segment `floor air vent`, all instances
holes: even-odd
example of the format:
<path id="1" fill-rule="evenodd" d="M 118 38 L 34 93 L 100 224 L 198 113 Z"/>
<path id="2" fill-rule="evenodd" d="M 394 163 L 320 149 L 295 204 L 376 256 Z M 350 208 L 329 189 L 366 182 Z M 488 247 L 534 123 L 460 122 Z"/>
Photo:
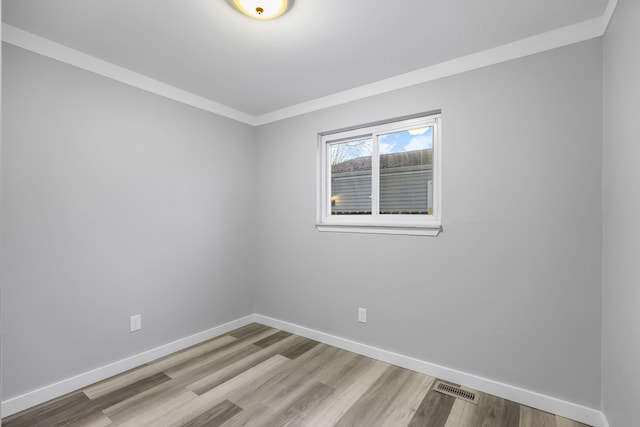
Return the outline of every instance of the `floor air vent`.
<path id="1" fill-rule="evenodd" d="M 434 386 L 434 390 L 435 390 L 446 395 L 461 399 L 474 404 L 478 404 L 478 396 L 477 392 L 476 392 L 456 386 L 439 381 L 438 380 Z"/>

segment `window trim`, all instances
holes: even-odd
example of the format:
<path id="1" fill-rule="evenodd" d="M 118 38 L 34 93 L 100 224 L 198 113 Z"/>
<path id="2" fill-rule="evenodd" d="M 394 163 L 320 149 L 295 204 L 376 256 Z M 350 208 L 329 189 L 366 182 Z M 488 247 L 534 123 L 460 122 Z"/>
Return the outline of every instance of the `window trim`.
<path id="1" fill-rule="evenodd" d="M 436 236 L 442 231 L 441 170 L 441 161 L 442 153 L 441 138 L 442 132 L 441 113 L 438 111 L 329 132 L 319 133 L 318 138 L 318 152 L 316 228 L 320 231 L 359 233 L 414 235 Z M 377 139 L 380 135 L 396 132 L 419 126 L 433 126 L 433 163 L 432 167 L 433 195 L 433 208 L 432 215 L 379 214 L 374 208 L 370 215 L 331 215 L 330 174 L 328 147 L 333 143 L 356 139 L 360 137 L 372 137 L 372 145 L 372 207 L 377 206 L 375 198 L 379 196 L 379 157 Z"/>

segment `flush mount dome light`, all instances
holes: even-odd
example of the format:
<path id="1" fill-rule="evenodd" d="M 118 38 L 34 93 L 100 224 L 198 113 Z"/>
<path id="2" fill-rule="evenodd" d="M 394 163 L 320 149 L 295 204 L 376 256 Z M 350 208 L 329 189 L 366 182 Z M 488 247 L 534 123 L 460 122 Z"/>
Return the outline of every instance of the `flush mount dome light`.
<path id="1" fill-rule="evenodd" d="M 293 0 L 232 0 L 233 5 L 242 13 L 254 19 L 267 20 L 276 18 L 282 15 L 291 7 Z"/>

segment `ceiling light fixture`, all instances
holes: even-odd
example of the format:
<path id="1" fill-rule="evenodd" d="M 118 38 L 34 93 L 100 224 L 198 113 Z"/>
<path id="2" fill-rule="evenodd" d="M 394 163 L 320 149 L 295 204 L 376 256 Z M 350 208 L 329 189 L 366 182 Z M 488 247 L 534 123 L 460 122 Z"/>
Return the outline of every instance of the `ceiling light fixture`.
<path id="1" fill-rule="evenodd" d="M 262 20 L 267 20 L 277 18 L 289 10 L 294 0 L 232 0 L 233 5 L 242 13 L 252 18 Z"/>

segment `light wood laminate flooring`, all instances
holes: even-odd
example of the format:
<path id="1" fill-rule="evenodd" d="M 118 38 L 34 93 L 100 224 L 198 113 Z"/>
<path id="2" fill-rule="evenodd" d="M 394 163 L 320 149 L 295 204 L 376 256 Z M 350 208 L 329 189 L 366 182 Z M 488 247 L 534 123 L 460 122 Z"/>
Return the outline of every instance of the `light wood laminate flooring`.
<path id="1" fill-rule="evenodd" d="M 264 426 L 292 426 L 489 427 L 586 427 L 579 423 L 480 392 L 478 405 L 443 395 L 432 389 L 434 378 L 262 325 L 253 323 L 226 334 L 4 419 L 2 425 L 6 427 L 44 427 L 61 426 L 106 427 L 125 426 L 129 427 Z"/>

